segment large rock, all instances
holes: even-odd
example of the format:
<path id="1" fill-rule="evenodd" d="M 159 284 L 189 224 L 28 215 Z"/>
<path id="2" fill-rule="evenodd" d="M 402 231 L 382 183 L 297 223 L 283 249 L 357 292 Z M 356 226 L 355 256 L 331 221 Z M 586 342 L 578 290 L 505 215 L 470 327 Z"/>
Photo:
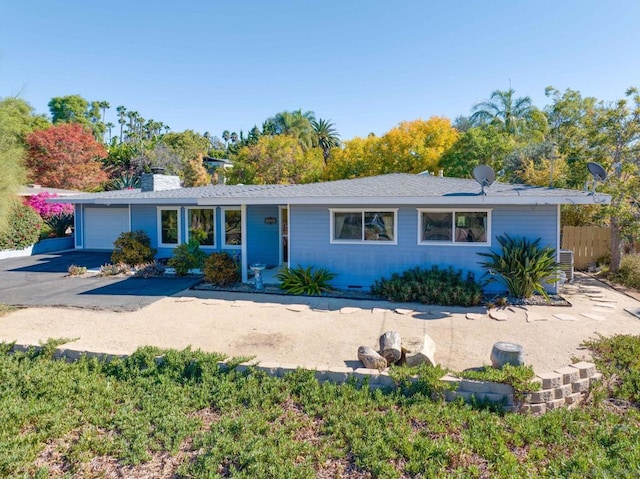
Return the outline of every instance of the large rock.
<path id="1" fill-rule="evenodd" d="M 387 331 L 379 338 L 380 349 L 380 353 L 386 360 L 389 365 L 390 365 L 400 360 L 402 353 L 401 338 L 399 333 L 395 331 Z"/>
<path id="2" fill-rule="evenodd" d="M 366 368 L 373 369 L 377 369 L 380 371 L 384 370 L 387 366 L 387 360 L 372 348 L 368 346 L 360 346 L 358 349 L 358 358 L 363 364 Z"/>
<path id="3" fill-rule="evenodd" d="M 436 348 L 435 342 L 433 340 L 428 334 L 425 334 L 422 348 L 419 352 L 412 356 L 407 356 L 406 361 L 407 366 L 413 367 L 417 366 L 421 364 L 427 364 L 431 366 L 436 366 L 435 356 Z"/>

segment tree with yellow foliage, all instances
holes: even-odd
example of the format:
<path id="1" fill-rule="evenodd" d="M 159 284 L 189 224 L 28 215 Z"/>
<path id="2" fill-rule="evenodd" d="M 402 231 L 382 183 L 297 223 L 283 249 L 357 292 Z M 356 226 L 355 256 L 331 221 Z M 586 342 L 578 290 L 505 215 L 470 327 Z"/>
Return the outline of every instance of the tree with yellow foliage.
<path id="1" fill-rule="evenodd" d="M 191 187 L 206 186 L 211 183 L 211 177 L 203 166 L 203 155 L 200 155 L 196 158 L 185 162 L 183 171 L 184 177 L 183 181 L 184 187 Z"/>
<path id="2" fill-rule="evenodd" d="M 333 148 L 323 176 L 327 179 L 352 178 L 399 172 L 410 173 L 419 173 L 426 170 L 436 172 L 440 156 L 454 144 L 458 136 L 458 132 L 447 118 L 433 117 L 427 120 L 404 121 L 381 137 L 370 136 L 366 138 L 357 138 L 344 142 L 343 148 Z"/>

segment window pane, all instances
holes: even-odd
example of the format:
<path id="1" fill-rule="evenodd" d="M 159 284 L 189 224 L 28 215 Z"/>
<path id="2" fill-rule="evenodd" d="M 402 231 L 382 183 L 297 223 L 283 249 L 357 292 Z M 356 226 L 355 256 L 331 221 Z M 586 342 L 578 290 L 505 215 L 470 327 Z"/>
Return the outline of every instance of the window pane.
<path id="1" fill-rule="evenodd" d="M 242 244 L 242 233 L 241 210 L 225 210 L 225 244 L 237 246 Z"/>
<path id="2" fill-rule="evenodd" d="M 362 212 L 334 212 L 334 240 L 355 240 L 362 241 Z"/>
<path id="3" fill-rule="evenodd" d="M 200 245 L 213 246 L 214 244 L 214 213 L 213 209 L 189 209 L 189 238 L 197 239 Z"/>
<path id="4" fill-rule="evenodd" d="M 422 212 L 423 232 L 423 241 L 452 241 L 452 227 L 453 213 L 449 212 L 442 213 L 432 212 Z"/>
<path id="5" fill-rule="evenodd" d="M 161 213 L 161 243 L 166 244 L 178 244 L 178 210 L 162 210 Z"/>
<path id="6" fill-rule="evenodd" d="M 456 215 L 456 242 L 487 242 L 487 212 L 458 212 Z"/>
<path id="7" fill-rule="evenodd" d="M 394 241 L 394 212 L 365 212 L 364 216 L 365 226 L 365 235 L 364 239 L 368 241 Z"/>

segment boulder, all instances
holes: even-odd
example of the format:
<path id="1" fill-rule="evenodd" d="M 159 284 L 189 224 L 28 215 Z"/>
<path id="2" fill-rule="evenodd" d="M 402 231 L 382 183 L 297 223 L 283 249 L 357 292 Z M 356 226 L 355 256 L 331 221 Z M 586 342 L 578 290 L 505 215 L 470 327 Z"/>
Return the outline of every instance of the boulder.
<path id="1" fill-rule="evenodd" d="M 413 356 L 407 356 L 406 361 L 407 366 L 413 367 L 417 366 L 421 364 L 427 364 L 431 366 L 436 366 L 435 356 L 436 348 L 435 342 L 433 340 L 428 334 L 425 334 L 422 349 Z"/>
<path id="2" fill-rule="evenodd" d="M 360 346 L 358 349 L 358 358 L 363 364 L 366 368 L 373 369 L 377 369 L 380 371 L 384 370 L 387 366 L 387 360 L 372 348 L 368 346 Z"/>

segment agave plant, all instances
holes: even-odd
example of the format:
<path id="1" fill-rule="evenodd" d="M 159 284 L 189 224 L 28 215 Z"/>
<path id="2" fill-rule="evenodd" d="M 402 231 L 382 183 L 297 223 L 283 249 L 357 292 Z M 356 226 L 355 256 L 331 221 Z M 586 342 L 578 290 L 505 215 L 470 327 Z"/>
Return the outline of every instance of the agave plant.
<path id="1" fill-rule="evenodd" d="M 301 295 L 319 295 L 331 289 L 329 282 L 337 275 L 324 268 L 315 269 L 311 266 L 304 268 L 298 265 L 297 268 L 285 269 L 280 270 L 275 276 L 280 282 L 280 288 L 290 294 Z"/>
<path id="2" fill-rule="evenodd" d="M 559 279 L 559 267 L 555 260 L 556 256 L 555 248 L 550 247 L 542 247 L 540 238 L 532 241 L 526 238 L 511 238 L 508 234 L 496 237 L 502 248 L 502 252 L 477 253 L 489 259 L 479 264 L 488 270 L 489 278 L 486 282 L 499 281 L 505 284 L 510 295 L 520 298 L 529 298 L 536 292 L 547 298 L 549 297 L 543 285 L 556 283 Z"/>

